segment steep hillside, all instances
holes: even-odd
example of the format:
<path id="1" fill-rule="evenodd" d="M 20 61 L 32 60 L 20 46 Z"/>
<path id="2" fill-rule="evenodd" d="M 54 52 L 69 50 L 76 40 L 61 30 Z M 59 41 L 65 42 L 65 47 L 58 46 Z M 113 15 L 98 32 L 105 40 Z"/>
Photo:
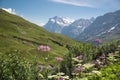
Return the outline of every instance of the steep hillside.
<path id="1" fill-rule="evenodd" d="M 105 14 L 105 15 L 97 17 L 95 21 L 88 27 L 85 29 L 85 31 L 80 34 L 77 38 L 78 39 L 84 41 L 90 41 L 94 40 L 98 38 L 103 39 L 105 41 L 110 41 L 116 39 L 120 39 L 120 10 L 118 10 L 118 11 Z"/>
<path id="2" fill-rule="evenodd" d="M 90 44 L 84 43 L 80 43 L 59 34 L 52 33 L 48 32 L 41 27 L 29 22 L 18 16 L 10 14 L 0 9 L 0 65 L 0 80 L 54 80 L 58 79 L 75 80 L 102 80 L 106 79 L 111 80 L 117 80 L 119 79 L 120 63 L 119 64 L 120 60 L 119 61 L 120 55 L 120 41 L 116 41 L 111 43 L 102 45 L 102 43 L 98 43 L 98 46 L 94 46 Z M 47 45 L 52 49 L 48 52 L 38 51 L 38 46 L 40 45 Z"/>
<path id="3" fill-rule="evenodd" d="M 18 16 L 8 13 L 1 9 L 0 10 L 0 52 L 2 53 L 6 53 L 6 54 L 11 51 L 15 51 L 17 50 L 21 52 L 23 54 L 20 54 L 26 58 L 31 61 L 36 57 L 36 59 L 39 63 L 43 63 L 43 54 L 44 56 L 45 52 L 41 52 L 37 50 L 37 47 L 40 45 L 46 45 L 46 44 L 50 46 L 51 50 L 49 53 L 48 51 L 48 53 L 50 57 L 50 61 L 53 62 L 54 60 L 54 58 L 52 57 L 58 56 L 62 56 L 67 53 L 68 53 L 68 48 L 67 50 L 66 46 L 73 46 L 71 45 L 77 42 L 73 40 L 59 34 L 51 33 L 47 31 L 41 27 L 38 26 L 34 24 L 29 22 Z M 72 44 L 69 44 L 70 43 Z"/>

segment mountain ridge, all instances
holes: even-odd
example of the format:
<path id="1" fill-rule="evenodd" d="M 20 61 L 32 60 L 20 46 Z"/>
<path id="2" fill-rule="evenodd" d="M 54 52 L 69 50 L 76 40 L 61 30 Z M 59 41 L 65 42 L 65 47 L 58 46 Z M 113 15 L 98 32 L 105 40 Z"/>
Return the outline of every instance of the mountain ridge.
<path id="1" fill-rule="evenodd" d="M 75 38 L 81 33 L 85 30 L 84 29 L 88 27 L 93 21 L 90 19 L 80 19 L 76 20 L 71 24 L 68 26 L 63 28 L 62 30 L 62 34 L 72 38 L 74 39 Z"/>
<path id="2" fill-rule="evenodd" d="M 108 13 L 107 13 L 102 16 L 98 16 L 94 22 L 87 28 L 86 28 L 84 32 L 79 35 L 76 39 L 83 41 L 92 41 L 98 38 L 103 39 L 105 41 L 109 41 L 115 39 L 120 39 L 120 35 L 119 37 L 120 33 L 119 34 L 120 30 L 120 23 L 119 25 L 120 21 L 120 10 L 117 11 Z"/>
<path id="3" fill-rule="evenodd" d="M 49 20 L 44 27 L 45 29 L 51 32 L 59 33 L 69 37 L 72 38 L 74 38 L 78 36 L 78 34 L 80 34 L 83 30 L 84 32 L 84 29 L 90 25 L 95 19 L 96 18 L 91 17 L 93 18 L 87 19 L 81 19 L 83 18 L 75 20 L 67 18 L 55 16 L 55 17 L 49 19 Z"/>

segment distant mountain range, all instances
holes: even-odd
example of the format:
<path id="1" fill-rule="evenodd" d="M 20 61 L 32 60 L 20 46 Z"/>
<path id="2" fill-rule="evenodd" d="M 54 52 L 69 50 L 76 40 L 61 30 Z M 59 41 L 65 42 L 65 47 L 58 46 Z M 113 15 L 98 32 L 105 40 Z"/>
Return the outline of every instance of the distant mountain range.
<path id="1" fill-rule="evenodd" d="M 79 34 L 83 32 L 85 29 L 86 28 L 94 21 L 94 18 L 90 18 L 92 19 L 80 19 L 76 20 L 68 26 L 67 26 L 63 28 L 61 33 L 72 38 L 76 38 Z"/>
<path id="2" fill-rule="evenodd" d="M 102 16 L 98 16 L 95 20 L 95 18 L 87 19 L 83 19 L 73 20 L 68 18 L 64 18 L 58 17 L 57 16 L 49 19 L 48 23 L 44 26 L 44 28 L 51 32 L 60 33 L 62 34 L 78 40 L 81 41 L 93 41 L 98 38 L 108 41 L 115 39 L 120 39 L 120 10 L 119 10 L 115 12 L 108 13 Z"/>
<path id="3" fill-rule="evenodd" d="M 60 33 L 67 36 L 72 38 L 76 38 L 80 33 L 84 31 L 84 29 L 90 25 L 95 19 L 94 18 L 88 19 L 81 19 L 75 20 L 68 18 L 60 17 L 56 16 L 54 17 L 49 19 L 49 20 L 45 26 L 43 27 L 46 29 L 51 32 Z"/>
<path id="4" fill-rule="evenodd" d="M 93 41 L 98 38 L 103 39 L 105 41 L 110 41 L 114 39 L 120 39 L 120 10 L 118 10 L 118 11 L 105 14 L 105 15 L 97 17 L 95 21 L 88 27 L 84 30 L 85 31 L 80 34 L 79 35 L 76 39 L 82 41 Z"/>

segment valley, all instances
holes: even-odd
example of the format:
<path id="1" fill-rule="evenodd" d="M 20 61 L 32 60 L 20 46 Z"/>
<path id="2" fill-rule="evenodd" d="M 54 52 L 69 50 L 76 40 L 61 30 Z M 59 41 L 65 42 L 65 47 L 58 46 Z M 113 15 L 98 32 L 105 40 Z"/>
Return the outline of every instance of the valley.
<path id="1" fill-rule="evenodd" d="M 50 27 L 48 26 L 45 28 L 49 28 L 50 31 L 45 30 L 44 28 L 37 25 L 28 21 L 21 17 L 14 14 L 9 13 L 2 9 L 0 9 L 0 76 L 0 80 L 119 80 L 120 78 L 120 42 L 119 27 L 120 29 L 119 22 L 119 11 L 112 13 L 104 14 L 106 15 L 98 17 L 94 20 L 92 17 L 90 20 L 85 19 L 81 19 L 74 21 L 68 21 L 66 18 L 62 19 L 57 17 L 53 17 L 57 20 L 49 19 L 53 22 L 51 23 L 47 23 L 51 25 Z M 65 33 L 62 33 L 66 35 L 66 36 L 57 33 L 61 33 L 63 31 L 63 32 L 68 31 Z M 56 21 L 61 21 L 62 23 L 60 23 Z M 74 31 L 74 26 L 76 26 Z M 76 37 L 76 33 L 77 35 L 79 37 Z M 61 29 L 61 25 L 62 24 L 62 28 Z M 100 24 L 103 23 L 104 21 L 104 24 Z M 59 23 L 60 25 L 56 24 Z M 63 28 L 65 31 L 62 30 Z M 112 18 L 110 17 L 113 16 Z"/>

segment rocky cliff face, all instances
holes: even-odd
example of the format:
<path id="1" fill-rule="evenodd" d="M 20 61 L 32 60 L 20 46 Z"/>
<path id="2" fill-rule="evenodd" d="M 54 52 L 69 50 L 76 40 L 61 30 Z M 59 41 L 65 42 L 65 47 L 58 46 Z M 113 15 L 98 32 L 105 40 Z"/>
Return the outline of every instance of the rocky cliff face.
<path id="1" fill-rule="evenodd" d="M 96 38 L 100 38 L 104 40 L 105 40 L 120 39 L 120 10 L 118 10 L 118 11 L 105 14 L 105 15 L 97 17 L 95 21 L 88 27 L 84 30 L 85 31 L 81 33 L 77 38 L 78 40 L 87 41 L 95 40 Z"/>

